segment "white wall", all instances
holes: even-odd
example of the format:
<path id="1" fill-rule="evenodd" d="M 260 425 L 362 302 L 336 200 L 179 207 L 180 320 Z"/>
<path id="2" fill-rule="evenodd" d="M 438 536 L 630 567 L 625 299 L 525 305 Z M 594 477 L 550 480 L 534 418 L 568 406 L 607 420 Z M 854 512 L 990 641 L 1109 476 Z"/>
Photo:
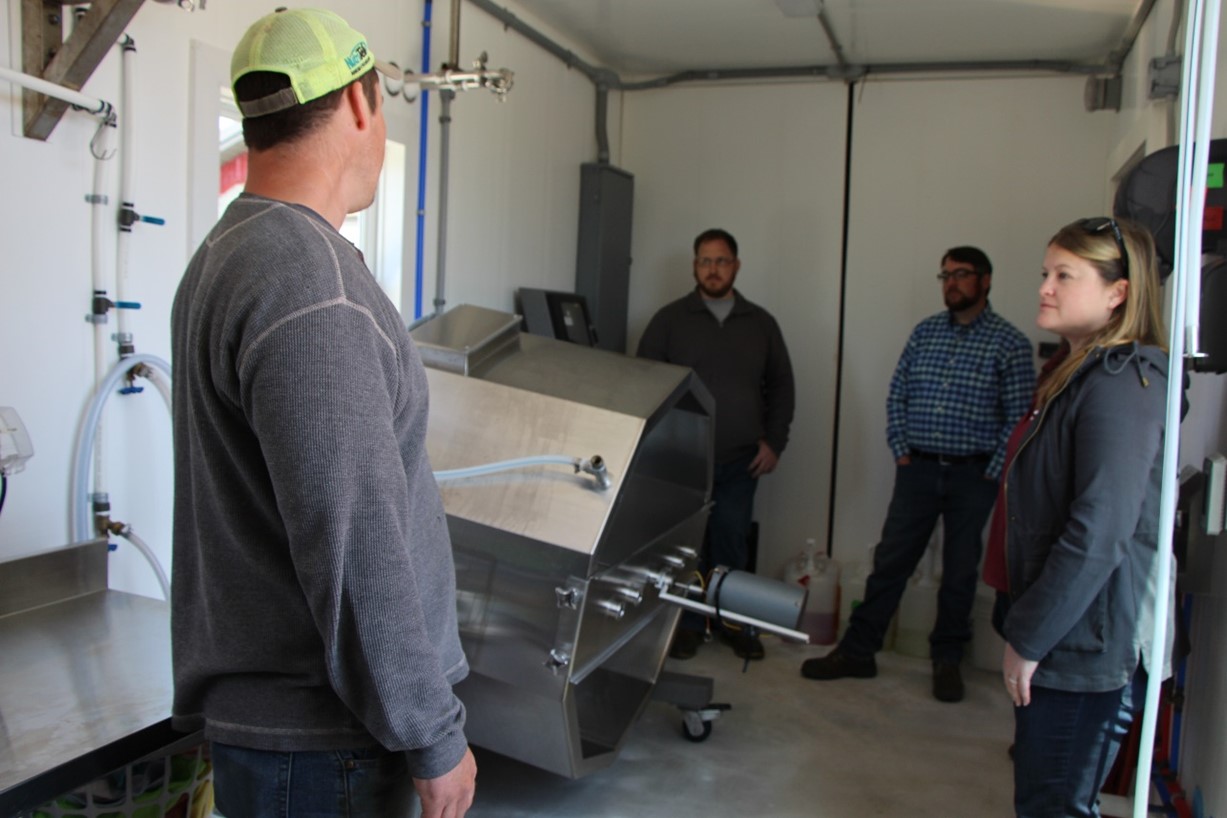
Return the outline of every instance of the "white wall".
<path id="1" fill-rule="evenodd" d="M 844 151 L 844 87 L 833 84 L 786 84 L 782 85 L 685 86 L 624 94 L 625 169 L 636 175 L 628 338 L 632 352 L 654 310 L 692 290 L 692 239 L 707 227 L 724 227 L 737 238 L 742 266 L 735 286 L 746 298 L 763 306 L 777 318 L 789 349 L 797 384 L 797 408 L 790 441 L 776 473 L 760 481 L 755 514 L 760 523 L 758 572 L 778 577 L 785 559 L 800 551 L 807 536 L 825 543 L 830 470 L 829 449 L 838 311 Z"/>

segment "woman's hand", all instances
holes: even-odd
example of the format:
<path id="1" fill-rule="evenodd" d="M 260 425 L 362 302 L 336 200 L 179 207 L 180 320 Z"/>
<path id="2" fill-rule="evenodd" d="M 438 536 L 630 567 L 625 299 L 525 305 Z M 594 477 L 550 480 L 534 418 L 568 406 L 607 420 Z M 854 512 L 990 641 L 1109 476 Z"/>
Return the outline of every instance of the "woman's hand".
<path id="1" fill-rule="evenodd" d="M 1003 677 L 1007 691 L 1016 707 L 1027 706 L 1030 702 L 1030 686 L 1032 677 L 1038 666 L 1038 661 L 1024 660 L 1007 641 L 1003 659 Z"/>

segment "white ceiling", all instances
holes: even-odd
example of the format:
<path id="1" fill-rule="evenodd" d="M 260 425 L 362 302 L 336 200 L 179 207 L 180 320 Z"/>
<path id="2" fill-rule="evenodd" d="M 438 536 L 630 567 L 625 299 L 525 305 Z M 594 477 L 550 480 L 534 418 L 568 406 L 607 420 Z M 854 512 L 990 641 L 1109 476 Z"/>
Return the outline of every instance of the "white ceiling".
<path id="1" fill-rule="evenodd" d="M 663 75 L 687 69 L 783 67 L 838 64 L 816 12 L 822 6 L 847 62 L 856 65 L 912 63 L 1046 60 L 1100 64 L 1121 42 L 1142 0 L 765 0 L 517 0 L 520 7 L 593 54 L 599 67 L 609 68 L 626 78 Z"/>

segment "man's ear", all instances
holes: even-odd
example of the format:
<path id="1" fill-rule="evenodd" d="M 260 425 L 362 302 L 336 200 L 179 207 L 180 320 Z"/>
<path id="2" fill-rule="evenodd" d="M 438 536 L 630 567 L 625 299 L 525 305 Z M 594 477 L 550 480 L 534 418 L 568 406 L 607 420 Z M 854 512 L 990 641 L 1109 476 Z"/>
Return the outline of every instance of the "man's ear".
<path id="1" fill-rule="evenodd" d="M 359 80 L 347 85 L 343 92 L 343 104 L 346 108 L 346 113 L 352 114 L 355 125 L 359 130 L 365 130 L 370 127 L 373 114 L 368 104 L 363 86 Z"/>

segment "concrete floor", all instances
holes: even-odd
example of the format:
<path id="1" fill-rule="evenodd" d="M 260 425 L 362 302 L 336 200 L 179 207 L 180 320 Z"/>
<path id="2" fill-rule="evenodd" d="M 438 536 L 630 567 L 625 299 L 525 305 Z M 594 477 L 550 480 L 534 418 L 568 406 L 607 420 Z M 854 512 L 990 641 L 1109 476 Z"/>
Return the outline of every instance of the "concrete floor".
<path id="1" fill-rule="evenodd" d="M 746 674 L 729 647 L 717 642 L 704 646 L 693 660 L 667 663 L 667 669 L 714 677 L 716 701 L 734 705 L 715 722 L 711 736 L 703 743 L 687 742 L 680 733 L 680 713 L 670 705 L 653 701 L 633 727 L 617 759 L 608 767 L 574 782 L 479 749 L 478 796 L 469 815 L 475 818 L 545 816 L 757 816 L 817 816 L 821 818 L 1010 816 L 1013 772 L 1006 751 L 1012 739 L 1013 716 L 998 674 L 964 666 L 968 697 L 961 704 L 939 704 L 930 693 L 930 662 L 887 651 L 878 655 L 878 678 L 814 683 L 798 675 L 802 660 L 826 653 L 830 648 L 794 645 L 766 636 L 766 659 L 752 664 Z"/>

